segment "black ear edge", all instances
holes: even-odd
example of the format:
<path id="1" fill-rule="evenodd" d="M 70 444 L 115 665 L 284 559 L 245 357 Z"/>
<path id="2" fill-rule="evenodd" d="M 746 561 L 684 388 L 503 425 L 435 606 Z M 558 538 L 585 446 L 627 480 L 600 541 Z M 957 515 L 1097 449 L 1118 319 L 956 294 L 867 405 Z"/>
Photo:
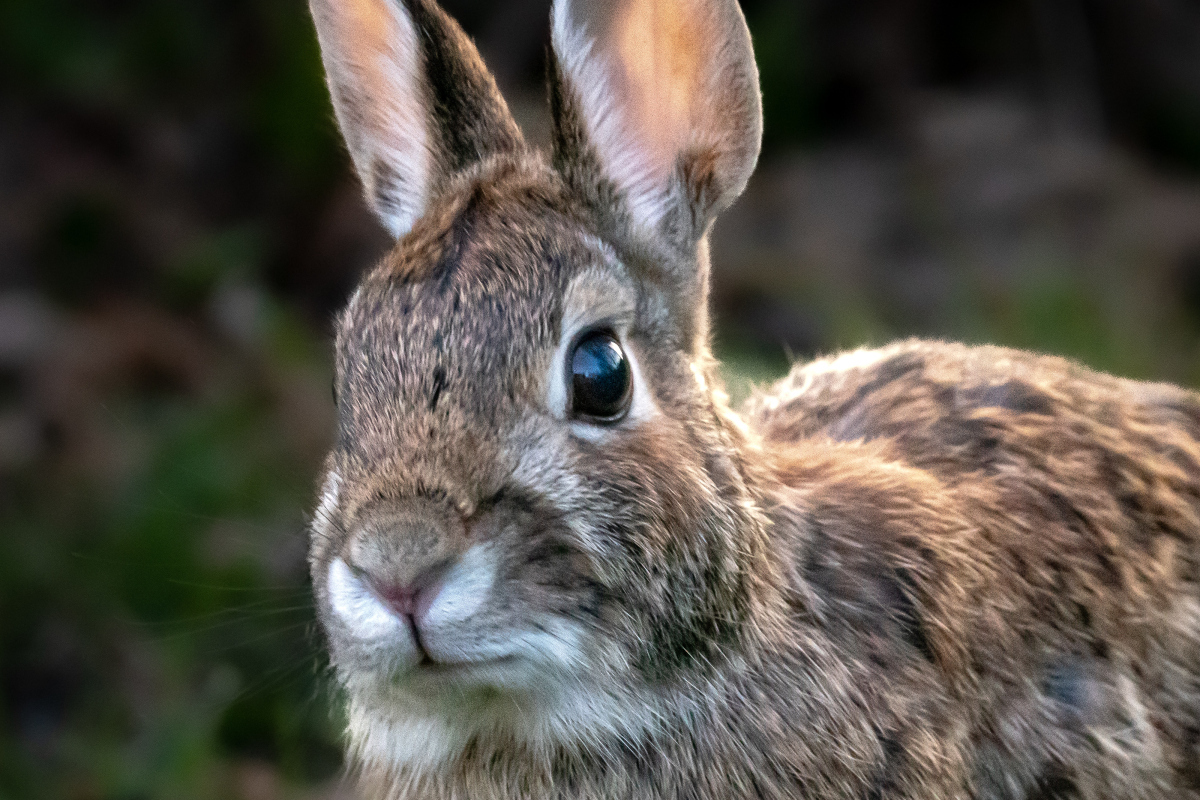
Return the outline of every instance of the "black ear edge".
<path id="1" fill-rule="evenodd" d="M 492 77 L 468 36 L 433 0 L 310 0 L 309 6 L 317 31 L 336 117 L 368 201 L 380 221 L 397 237 L 404 235 L 427 210 L 430 203 L 456 175 L 497 154 L 525 152 L 524 139 Z"/>
<path id="2" fill-rule="evenodd" d="M 453 175 L 493 155 L 524 152 L 524 138 L 503 97 L 473 42 L 456 22 L 434 0 L 399 0 L 406 7 L 418 36 L 422 69 L 428 104 L 426 112 L 432 128 L 430 134 L 443 176 Z"/>
<path id="3" fill-rule="evenodd" d="M 559 58 L 551 45 L 546 48 L 546 81 L 552 125 L 552 166 L 576 194 L 595 210 L 611 212 L 619 205 L 619 193 L 616 186 L 605 177 L 598 154 L 590 142 L 577 99 L 566 83 Z"/>

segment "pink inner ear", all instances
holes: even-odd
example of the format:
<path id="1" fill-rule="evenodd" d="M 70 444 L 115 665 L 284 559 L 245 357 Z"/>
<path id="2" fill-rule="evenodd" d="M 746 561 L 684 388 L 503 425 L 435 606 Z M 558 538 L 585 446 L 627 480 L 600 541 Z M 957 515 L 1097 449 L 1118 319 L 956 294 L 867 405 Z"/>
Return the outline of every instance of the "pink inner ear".
<path id="1" fill-rule="evenodd" d="M 693 108 L 704 101 L 697 95 L 702 89 L 704 73 L 711 67 L 708 43 L 712 43 L 712 31 L 705 32 L 704 9 L 676 0 L 672 2 L 627 2 L 612 22 L 612 45 L 621 69 L 617 71 L 625 103 L 626 122 L 655 161 L 668 170 L 680 150 L 686 146 L 693 124 Z"/>
<path id="2" fill-rule="evenodd" d="M 598 155 L 602 172 L 621 191 L 635 226 L 653 237 L 672 210 L 692 201 L 694 195 L 679 196 L 676 176 L 685 155 L 689 164 L 704 162 L 704 185 L 720 187 L 704 199 L 703 215 L 720 209 L 741 192 L 756 160 L 761 132 L 761 115 L 750 39 L 736 0 L 555 0 L 553 42 L 566 79 L 577 96 L 588 136 Z"/>
<path id="3" fill-rule="evenodd" d="M 389 40 L 392 36 L 393 21 L 387 7 L 371 0 L 352 0 L 346 4 L 345 20 L 342 26 L 344 36 L 358 37 L 359 41 L 353 45 L 361 51 L 376 53 L 389 51 L 395 44 Z"/>
<path id="4" fill-rule="evenodd" d="M 419 77 L 419 39 L 403 6 L 396 0 L 312 0 L 312 9 L 339 124 L 368 197 L 383 222 L 397 236 L 403 235 L 424 209 L 430 165 L 425 99 Z"/>

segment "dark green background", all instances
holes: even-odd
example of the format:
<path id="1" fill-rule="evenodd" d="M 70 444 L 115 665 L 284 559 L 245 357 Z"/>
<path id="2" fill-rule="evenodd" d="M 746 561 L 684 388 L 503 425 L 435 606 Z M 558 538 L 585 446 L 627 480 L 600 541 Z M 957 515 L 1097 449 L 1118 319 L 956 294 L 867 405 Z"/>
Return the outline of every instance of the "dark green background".
<path id="1" fill-rule="evenodd" d="M 331 428 L 328 321 L 359 275 L 389 244 L 363 207 L 332 121 L 311 26 L 301 0 L 8 0 L 0 15 L 0 798 L 329 798 L 338 795 L 339 722 L 307 593 L 303 520 Z M 717 231 L 715 287 L 718 339 L 734 395 L 782 371 L 790 358 L 917 333 L 1053 350 L 1123 374 L 1200 384 L 1200 10 L 1185 0 L 979 0 L 746 0 L 766 92 L 767 144 L 758 178 Z M 446 3 L 475 36 L 535 141 L 546 129 L 539 82 L 546 39 L 547 1 Z"/>

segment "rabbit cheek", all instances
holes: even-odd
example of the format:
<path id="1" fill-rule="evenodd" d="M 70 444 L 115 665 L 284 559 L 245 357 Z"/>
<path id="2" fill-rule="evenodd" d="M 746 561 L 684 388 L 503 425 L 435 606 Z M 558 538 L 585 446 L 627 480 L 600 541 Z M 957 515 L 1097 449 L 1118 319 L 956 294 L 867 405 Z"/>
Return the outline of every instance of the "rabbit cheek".
<path id="1" fill-rule="evenodd" d="M 485 605 L 494 583 L 496 570 L 496 558 L 492 544 L 472 546 L 453 567 L 444 579 L 443 588 L 436 596 L 425 616 L 426 623 L 432 630 L 465 622 L 477 614 Z"/>
<path id="2" fill-rule="evenodd" d="M 480 544 L 469 548 L 444 577 L 441 587 L 424 616 L 421 625 L 422 644 L 435 661 L 447 664 L 483 663 L 508 656 L 507 649 L 486 634 L 491 628 L 486 621 L 497 572 L 497 554 L 493 544 Z"/>

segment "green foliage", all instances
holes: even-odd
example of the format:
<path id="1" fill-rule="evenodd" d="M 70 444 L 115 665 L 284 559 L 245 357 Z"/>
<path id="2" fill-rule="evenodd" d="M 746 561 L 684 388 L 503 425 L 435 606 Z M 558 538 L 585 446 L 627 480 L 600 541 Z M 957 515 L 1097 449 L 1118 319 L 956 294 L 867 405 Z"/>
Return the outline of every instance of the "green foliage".
<path id="1" fill-rule="evenodd" d="M 130 388 L 106 396 L 100 432 L 133 443 L 124 453 L 107 452 L 101 469 L 32 471 L 14 482 L 0 511 L 0 646 L 3 653 L 5 726 L 0 745 L 0 795 L 27 798 L 230 798 L 237 764 L 258 759 L 274 765 L 285 784 L 302 786 L 333 777 L 340 762 L 336 721 L 304 568 L 305 528 L 299 510 L 307 503 L 315 468 L 278 393 L 287 380 L 303 379 L 320 387 L 328 370 L 317 363 L 281 376 L 255 379 L 253 365 L 241 364 L 232 383 L 206 399 Z M 282 313 L 267 341 L 288 342 L 297 332 Z M 263 353 L 276 364 L 295 363 L 295 342 L 291 353 Z M 309 356 L 320 347 L 309 336 Z"/>

